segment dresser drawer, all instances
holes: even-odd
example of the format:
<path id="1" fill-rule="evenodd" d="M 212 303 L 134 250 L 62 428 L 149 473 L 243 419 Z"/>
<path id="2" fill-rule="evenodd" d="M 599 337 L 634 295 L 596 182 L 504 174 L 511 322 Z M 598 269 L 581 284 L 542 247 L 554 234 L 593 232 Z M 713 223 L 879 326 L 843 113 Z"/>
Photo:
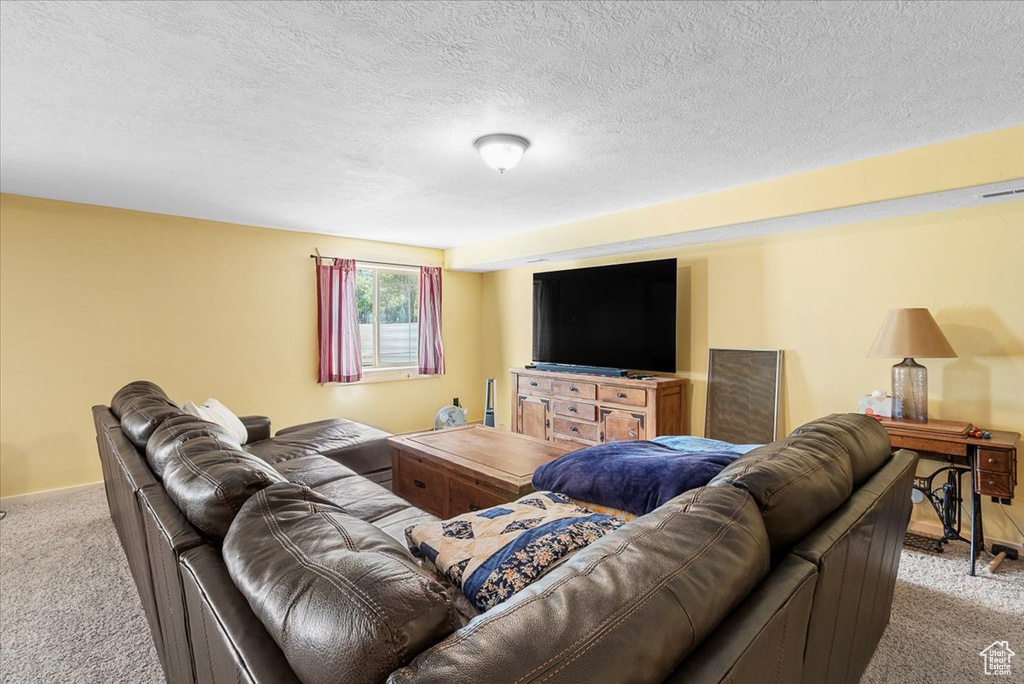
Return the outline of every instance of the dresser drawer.
<path id="1" fill-rule="evenodd" d="M 617 404 L 642 407 L 647 405 L 647 392 L 643 389 L 602 385 L 598 388 L 598 397 L 601 402 L 613 403 Z"/>
<path id="2" fill-rule="evenodd" d="M 399 456 L 398 471 L 394 476 L 393 483 L 397 494 L 416 506 L 441 517 L 447 516 L 441 506 L 445 500 L 445 475 L 440 472 L 422 464 L 407 455 L 403 454 Z"/>
<path id="3" fill-rule="evenodd" d="M 551 394 L 552 390 L 552 380 L 549 378 L 545 378 L 525 376 L 520 376 L 518 380 L 518 392 L 528 394 Z"/>
<path id="4" fill-rule="evenodd" d="M 596 420 L 596 405 L 576 402 L 570 400 L 558 399 L 553 400 L 553 413 L 557 415 L 584 420 Z"/>
<path id="5" fill-rule="evenodd" d="M 1013 468 L 1012 457 L 1016 455 L 1014 451 L 999 450 L 979 448 L 976 457 L 978 468 L 982 470 L 1009 473 L 1013 473 Z"/>
<path id="6" fill-rule="evenodd" d="M 981 470 L 976 470 L 975 475 L 976 486 L 979 494 L 1003 498 L 1012 498 L 1014 488 L 1011 474 Z"/>
<path id="7" fill-rule="evenodd" d="M 597 385 L 593 383 L 581 382 L 573 382 L 561 380 L 555 380 L 552 384 L 553 393 L 561 396 L 585 399 L 594 399 L 597 395 Z"/>
<path id="8" fill-rule="evenodd" d="M 447 517 L 451 517 L 474 511 L 488 508 L 508 502 L 509 498 L 491 491 L 455 478 L 450 478 L 449 483 L 448 510 Z"/>
<path id="9" fill-rule="evenodd" d="M 584 440 L 578 438 L 561 435 L 554 435 L 552 441 L 558 444 L 576 449 L 584 448 L 598 444 L 600 442 Z"/>
<path id="10" fill-rule="evenodd" d="M 562 418 L 555 418 L 553 422 L 553 431 L 556 435 L 596 442 L 598 439 L 598 425 L 595 423 L 590 423 Z"/>
<path id="11" fill-rule="evenodd" d="M 924 437 L 914 437 L 902 435 L 891 435 L 891 443 L 894 448 L 902 448 L 914 451 L 923 451 L 948 455 L 963 456 L 967 456 L 967 444 L 941 440 L 931 439 Z"/>

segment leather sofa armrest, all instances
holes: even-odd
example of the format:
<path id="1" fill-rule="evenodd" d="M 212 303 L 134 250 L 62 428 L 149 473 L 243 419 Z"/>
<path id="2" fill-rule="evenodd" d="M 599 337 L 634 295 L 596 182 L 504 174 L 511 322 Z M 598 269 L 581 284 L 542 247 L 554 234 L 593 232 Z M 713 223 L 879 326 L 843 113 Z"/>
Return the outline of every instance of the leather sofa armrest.
<path id="1" fill-rule="evenodd" d="M 251 416 L 243 416 L 239 418 L 248 432 L 247 443 L 251 443 L 264 440 L 270 438 L 271 434 L 271 421 L 268 416 L 253 415 Z"/>

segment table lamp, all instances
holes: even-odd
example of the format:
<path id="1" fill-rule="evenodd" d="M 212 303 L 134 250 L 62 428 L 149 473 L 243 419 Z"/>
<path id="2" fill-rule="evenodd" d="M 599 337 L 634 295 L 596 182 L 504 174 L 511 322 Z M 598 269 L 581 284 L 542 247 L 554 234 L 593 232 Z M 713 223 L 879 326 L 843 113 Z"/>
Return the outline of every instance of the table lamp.
<path id="1" fill-rule="evenodd" d="M 956 358 L 956 354 L 928 310 L 924 308 L 890 309 L 869 353 L 869 357 L 903 358 L 902 362 L 892 366 L 892 417 L 912 421 L 927 422 L 927 369 L 914 361 L 914 357 L 921 358 Z"/>

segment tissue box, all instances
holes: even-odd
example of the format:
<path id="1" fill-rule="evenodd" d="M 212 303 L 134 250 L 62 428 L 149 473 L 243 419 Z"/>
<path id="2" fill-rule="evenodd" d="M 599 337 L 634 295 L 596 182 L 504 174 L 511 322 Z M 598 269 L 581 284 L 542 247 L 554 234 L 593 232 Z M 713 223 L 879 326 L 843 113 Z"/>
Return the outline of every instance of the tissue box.
<path id="1" fill-rule="evenodd" d="M 885 397 L 881 399 L 877 399 L 870 395 L 866 395 L 859 398 L 858 412 L 869 415 L 875 415 L 887 418 L 892 417 L 892 397 Z"/>

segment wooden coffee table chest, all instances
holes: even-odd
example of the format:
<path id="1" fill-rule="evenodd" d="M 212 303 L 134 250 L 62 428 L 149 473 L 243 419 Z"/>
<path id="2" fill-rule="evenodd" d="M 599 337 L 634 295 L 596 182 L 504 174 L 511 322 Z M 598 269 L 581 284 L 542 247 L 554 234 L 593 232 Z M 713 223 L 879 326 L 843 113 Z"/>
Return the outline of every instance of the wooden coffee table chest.
<path id="1" fill-rule="evenodd" d="M 578 445 L 559 444 L 480 425 L 471 425 L 440 431 L 427 431 L 394 436 L 388 440 L 392 446 L 393 488 L 395 493 L 415 505 L 441 518 L 446 518 L 512 501 L 532 491 L 531 481 L 533 473 L 539 466 L 574 450 Z"/>

